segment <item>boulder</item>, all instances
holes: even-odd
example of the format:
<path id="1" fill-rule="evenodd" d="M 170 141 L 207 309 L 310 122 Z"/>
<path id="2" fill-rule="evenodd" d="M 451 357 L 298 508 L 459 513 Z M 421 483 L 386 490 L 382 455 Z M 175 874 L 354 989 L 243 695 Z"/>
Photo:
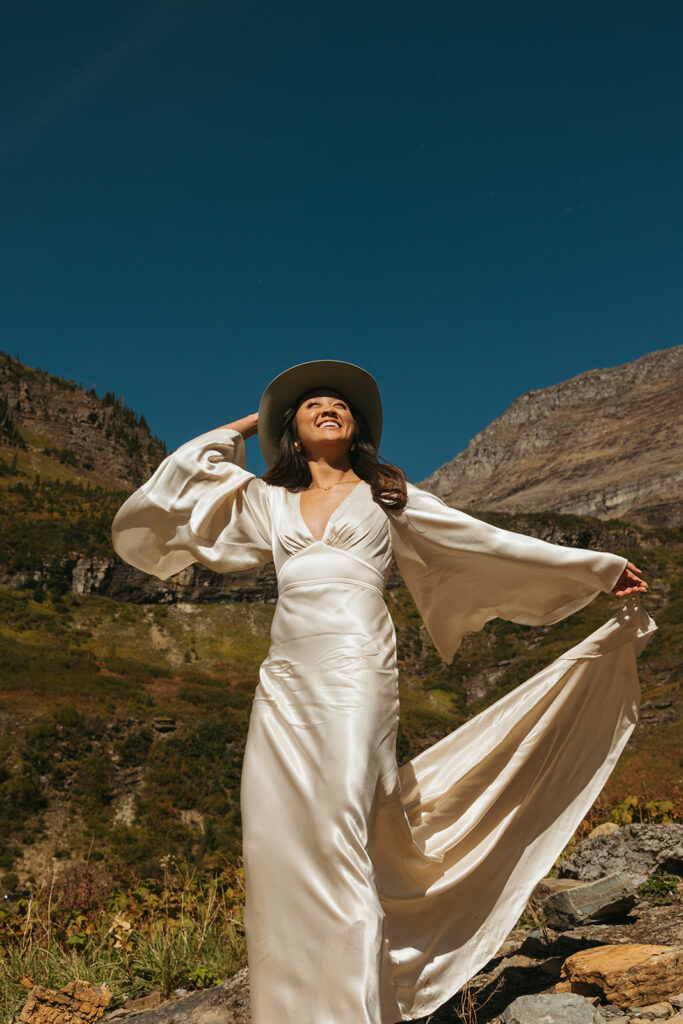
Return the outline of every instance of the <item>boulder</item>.
<path id="1" fill-rule="evenodd" d="M 542 902 L 542 908 L 546 924 L 552 928 L 560 931 L 571 928 L 584 922 L 609 920 L 626 914 L 636 903 L 637 895 L 629 875 L 619 872 L 593 882 L 550 894 Z"/>
<path id="2" fill-rule="evenodd" d="M 501 1016 L 502 1024 L 594 1024 L 602 1020 L 585 997 L 571 993 L 561 994 L 549 993 L 534 994 L 517 997 L 504 1011 Z"/>
<path id="3" fill-rule="evenodd" d="M 600 995 L 605 1000 L 622 1008 L 641 1007 L 664 1000 L 668 1000 L 671 995 L 680 991 L 683 984 L 683 947 L 625 943 L 599 946 L 574 953 L 565 960 L 561 971 L 565 980 L 556 985 L 556 991 L 569 991 L 584 995 Z"/>
<path id="4" fill-rule="evenodd" d="M 683 824 L 629 824 L 610 834 L 590 837 L 579 843 L 571 856 L 558 866 L 561 877 L 592 881 L 615 872 L 626 872 L 636 886 L 645 881 L 653 872 L 660 870 L 683 875 Z"/>

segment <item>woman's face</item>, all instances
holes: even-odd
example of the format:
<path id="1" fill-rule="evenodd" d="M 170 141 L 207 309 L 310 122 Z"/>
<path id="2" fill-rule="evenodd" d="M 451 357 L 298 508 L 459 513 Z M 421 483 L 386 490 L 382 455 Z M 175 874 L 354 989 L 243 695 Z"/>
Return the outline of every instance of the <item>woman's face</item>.
<path id="1" fill-rule="evenodd" d="M 297 410 L 295 420 L 298 434 L 305 455 L 312 456 L 317 453 L 347 451 L 354 438 L 355 428 L 352 413 L 346 400 L 338 393 L 324 389 L 318 391 L 311 391 L 301 400 Z"/>

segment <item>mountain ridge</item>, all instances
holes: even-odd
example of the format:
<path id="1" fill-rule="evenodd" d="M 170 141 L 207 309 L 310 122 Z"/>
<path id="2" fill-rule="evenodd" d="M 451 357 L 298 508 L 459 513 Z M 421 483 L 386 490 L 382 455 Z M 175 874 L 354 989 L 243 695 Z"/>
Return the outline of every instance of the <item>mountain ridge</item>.
<path id="1" fill-rule="evenodd" d="M 645 526 L 676 525 L 680 520 L 680 494 L 683 481 L 683 424 L 679 415 L 683 399 L 683 346 L 648 353 L 634 361 L 610 368 L 588 370 L 564 382 L 522 394 L 503 413 L 472 438 L 467 448 L 418 484 L 460 508 L 474 508 L 515 513 L 546 511 L 622 519 Z"/>
<path id="2" fill-rule="evenodd" d="M 154 470 L 166 453 L 165 443 L 152 434 L 143 415 L 139 416 L 110 391 L 100 398 L 93 389 L 86 390 L 74 382 L 25 365 L 5 352 L 0 352 L 0 459 L 5 467 L 1 475 L 38 475 L 44 479 L 88 481 L 108 489 L 132 489 L 142 483 Z"/>

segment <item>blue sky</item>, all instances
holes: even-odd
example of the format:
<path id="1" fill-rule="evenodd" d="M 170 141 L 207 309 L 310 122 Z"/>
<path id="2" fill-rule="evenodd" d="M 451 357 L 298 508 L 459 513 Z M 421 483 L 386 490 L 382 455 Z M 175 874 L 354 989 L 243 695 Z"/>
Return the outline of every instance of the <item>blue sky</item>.
<path id="1" fill-rule="evenodd" d="M 682 70 L 683 6 L 677 3 L 542 3 L 375 2 L 313 3 L 123 0 L 106 4 L 7 0 L 0 10 L 0 214 L 1 218 L 0 347 L 31 365 L 122 396 L 172 448 L 190 437 L 254 410 L 265 384 L 288 365 L 314 358 L 343 358 L 367 367 L 377 378 L 385 401 L 384 454 L 418 480 L 449 459 L 520 394 L 595 367 L 616 365 L 680 342 L 683 196 Z M 259 473 L 264 465 L 252 440 L 249 466 Z"/>

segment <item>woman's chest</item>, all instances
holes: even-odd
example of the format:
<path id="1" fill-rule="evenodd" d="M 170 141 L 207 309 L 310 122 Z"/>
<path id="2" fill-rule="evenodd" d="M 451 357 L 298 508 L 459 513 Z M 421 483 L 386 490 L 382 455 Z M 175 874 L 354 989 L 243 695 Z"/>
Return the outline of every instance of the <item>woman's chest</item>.
<path id="1" fill-rule="evenodd" d="M 348 553 L 354 558 L 371 565 L 385 577 L 390 569 L 392 557 L 389 523 L 386 513 L 373 501 L 370 486 L 362 480 L 339 502 L 320 507 L 318 516 L 315 520 L 308 505 L 302 511 L 301 492 L 292 492 L 280 487 L 274 488 L 272 518 L 274 535 L 273 546 L 276 569 L 288 559 L 315 545 L 321 545 Z"/>

